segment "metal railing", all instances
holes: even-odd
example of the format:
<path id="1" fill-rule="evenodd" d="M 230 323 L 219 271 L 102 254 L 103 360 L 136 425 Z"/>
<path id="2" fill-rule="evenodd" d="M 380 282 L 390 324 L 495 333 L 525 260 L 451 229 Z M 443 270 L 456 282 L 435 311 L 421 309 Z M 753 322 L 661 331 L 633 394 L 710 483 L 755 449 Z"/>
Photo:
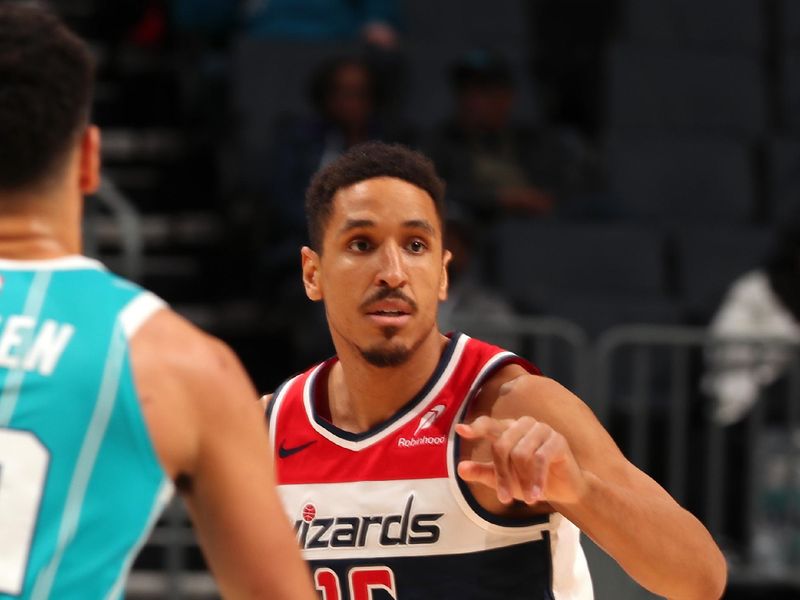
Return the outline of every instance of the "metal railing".
<path id="1" fill-rule="evenodd" d="M 800 425 L 800 347 L 781 338 L 713 338 L 706 329 L 633 325 L 616 327 L 603 334 L 593 347 L 595 408 L 607 426 L 611 426 L 632 462 L 659 480 L 676 500 L 696 514 L 734 558 L 730 574 L 731 581 L 778 581 L 800 587 L 800 548 L 790 549 L 791 544 L 800 545 Z M 722 368 L 758 370 L 760 361 L 783 356 L 782 376 L 775 385 L 762 386 L 751 409 L 735 424 L 725 425 L 712 415 L 714 399 L 701 388 L 701 379 L 720 364 L 709 364 L 709 357 L 718 351 L 745 349 L 728 355 L 745 355 L 749 364 L 728 363 Z M 798 506 L 769 507 L 777 493 L 785 503 L 796 497 Z M 764 533 L 775 525 L 788 530 L 765 540 Z M 767 442 L 780 439 L 780 447 L 769 448 Z M 781 474 L 767 474 L 778 463 Z"/>
<path id="2" fill-rule="evenodd" d="M 139 281 L 143 273 L 144 251 L 144 243 L 141 217 L 131 201 L 126 197 L 108 177 L 104 176 L 97 192 L 87 204 L 83 230 L 84 236 L 83 241 L 85 254 L 102 259 L 99 240 L 95 227 L 99 214 L 108 213 L 114 221 L 120 254 L 120 262 L 117 271 L 125 277 L 134 281 Z"/>

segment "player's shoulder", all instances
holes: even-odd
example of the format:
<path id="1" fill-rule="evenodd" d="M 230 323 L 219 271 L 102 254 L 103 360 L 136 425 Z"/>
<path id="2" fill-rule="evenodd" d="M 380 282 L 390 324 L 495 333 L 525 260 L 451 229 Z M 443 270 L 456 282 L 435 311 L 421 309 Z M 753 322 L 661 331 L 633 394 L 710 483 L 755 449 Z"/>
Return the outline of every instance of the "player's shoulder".
<path id="1" fill-rule="evenodd" d="M 131 341 L 134 368 L 138 367 L 144 370 L 168 371 L 174 375 L 183 376 L 199 383 L 207 382 L 235 371 L 239 372 L 241 368 L 237 357 L 227 344 L 205 332 L 171 309 L 165 306 L 155 312 L 138 328 Z"/>
<path id="2" fill-rule="evenodd" d="M 557 381 L 548 377 L 530 372 L 518 364 L 510 364 L 500 369 L 487 380 L 476 397 L 473 412 L 477 416 L 481 414 L 491 415 L 497 418 L 519 418 L 525 416 L 531 416 L 539 420 L 551 423 L 571 418 L 577 413 L 588 410 L 580 399 Z"/>

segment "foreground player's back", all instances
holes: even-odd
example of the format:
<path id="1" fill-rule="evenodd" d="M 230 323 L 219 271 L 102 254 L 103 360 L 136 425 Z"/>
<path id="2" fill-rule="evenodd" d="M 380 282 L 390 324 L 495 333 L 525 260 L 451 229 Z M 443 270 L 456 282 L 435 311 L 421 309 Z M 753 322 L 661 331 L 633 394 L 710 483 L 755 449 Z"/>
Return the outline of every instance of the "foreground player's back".
<path id="1" fill-rule="evenodd" d="M 99 263 L 80 257 L 38 261 L 0 261 L 0 465 L 0 597 L 63 598 L 119 597 L 130 562 L 173 489 L 156 455 L 139 405 L 130 364 L 128 340 L 145 319 L 164 304 L 154 296 L 106 272 Z"/>

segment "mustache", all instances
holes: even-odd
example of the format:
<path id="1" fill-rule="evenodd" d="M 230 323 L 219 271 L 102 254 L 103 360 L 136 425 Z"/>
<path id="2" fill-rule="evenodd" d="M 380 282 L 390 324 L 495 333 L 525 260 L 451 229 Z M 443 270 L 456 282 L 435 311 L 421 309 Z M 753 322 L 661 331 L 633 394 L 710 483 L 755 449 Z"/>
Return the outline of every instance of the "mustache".
<path id="1" fill-rule="evenodd" d="M 365 311 L 370 305 L 383 300 L 390 299 L 395 299 L 400 300 L 408 304 L 411 308 L 413 312 L 417 312 L 417 306 L 416 302 L 404 294 L 401 290 L 387 287 L 379 289 L 378 291 L 366 300 L 360 306 L 361 310 Z"/>

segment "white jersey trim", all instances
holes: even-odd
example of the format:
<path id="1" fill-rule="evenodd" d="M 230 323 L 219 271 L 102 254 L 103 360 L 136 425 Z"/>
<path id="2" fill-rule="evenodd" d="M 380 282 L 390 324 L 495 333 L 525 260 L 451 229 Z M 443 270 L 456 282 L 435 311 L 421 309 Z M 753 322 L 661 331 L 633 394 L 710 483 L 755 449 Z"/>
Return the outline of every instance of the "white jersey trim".
<path id="1" fill-rule="evenodd" d="M 322 426 L 316 421 L 313 408 L 313 400 L 311 392 L 314 388 L 314 383 L 323 365 L 317 366 L 305 382 L 303 396 L 308 422 L 317 433 L 338 446 L 354 451 L 358 451 L 378 443 L 421 415 L 431 401 L 438 396 L 449 380 L 459 363 L 465 347 L 470 338 L 462 333 L 456 343 L 454 350 L 445 368 L 435 383 L 424 397 L 417 404 L 413 409 L 384 429 L 364 439 L 356 441 L 343 439 Z"/>
<path id="2" fill-rule="evenodd" d="M 52 259 L 26 260 L 17 260 L 0 258 L 0 270 L 21 271 L 27 271 L 50 270 L 54 271 L 73 270 L 84 270 L 88 269 L 106 271 L 106 267 L 100 262 L 94 259 L 79 255 L 71 255 Z"/>
<path id="3" fill-rule="evenodd" d="M 558 526 L 551 530 L 551 538 L 552 590 L 555 600 L 594 600 L 593 586 L 587 561 L 580 543 L 580 537 L 581 533 L 578 527 L 562 515 L 556 513 L 554 520 L 558 522 Z"/>
<path id="4" fill-rule="evenodd" d="M 148 291 L 144 291 L 138 295 L 125 306 L 120 313 L 119 318 L 121 324 L 126 338 L 130 340 L 142 325 L 157 311 L 167 307 L 167 303 L 154 294 Z"/>

